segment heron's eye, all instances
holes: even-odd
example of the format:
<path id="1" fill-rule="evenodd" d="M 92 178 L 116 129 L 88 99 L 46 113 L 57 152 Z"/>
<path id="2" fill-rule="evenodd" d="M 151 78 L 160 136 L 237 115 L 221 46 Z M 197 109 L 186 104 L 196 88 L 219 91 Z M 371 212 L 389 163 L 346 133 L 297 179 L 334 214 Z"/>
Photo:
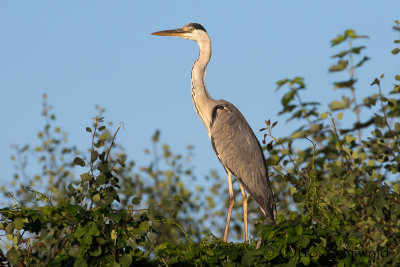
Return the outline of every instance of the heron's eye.
<path id="1" fill-rule="evenodd" d="M 189 27 L 187 30 L 191 32 L 195 31 L 194 30 L 194 28 L 193 27 Z"/>

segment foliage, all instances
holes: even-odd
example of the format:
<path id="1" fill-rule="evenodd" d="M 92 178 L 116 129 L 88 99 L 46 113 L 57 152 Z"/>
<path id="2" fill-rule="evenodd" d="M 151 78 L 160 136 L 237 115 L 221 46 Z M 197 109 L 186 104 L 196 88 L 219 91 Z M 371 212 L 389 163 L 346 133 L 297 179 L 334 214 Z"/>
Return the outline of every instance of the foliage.
<path id="1" fill-rule="evenodd" d="M 79 157 L 74 157 L 73 164 L 83 167 L 87 165 L 87 171 L 81 174 L 79 181 L 73 182 L 64 188 L 66 194 L 63 199 L 57 197 L 57 203 L 52 199 L 30 188 L 26 188 L 36 197 L 33 209 L 20 203 L 13 209 L 6 208 L 1 210 L 4 218 L 0 227 L 5 230 L 7 239 L 13 242 L 7 253 L 7 259 L 11 264 L 16 265 L 21 262 L 32 264 L 37 266 L 41 265 L 46 266 L 50 264 L 57 266 L 73 265 L 84 266 L 93 266 L 118 263 L 124 266 L 131 264 L 132 260 L 139 261 L 145 259 L 144 253 L 138 246 L 145 246 L 146 239 L 152 230 L 147 214 L 140 212 L 133 212 L 133 206 L 115 209 L 115 202 L 120 202 L 119 189 L 118 169 L 117 164 L 124 167 L 124 162 L 120 158 L 112 159 L 109 155 L 120 125 L 112 137 L 109 147 L 104 146 L 110 134 L 105 131 L 105 126 L 100 124 L 103 118 L 95 118 L 94 128 L 86 127 L 87 132 L 92 132 L 92 147 L 90 151 L 90 159 L 86 161 Z"/>
<path id="2" fill-rule="evenodd" d="M 261 131 L 265 132 L 262 142 L 269 153 L 267 158 L 279 214 L 277 222 L 272 224 L 258 217 L 256 205 L 250 200 L 249 215 L 255 222 L 252 235 L 262 239 L 253 239 L 248 243 L 224 243 L 219 237 L 225 213 L 221 204 L 228 200 L 224 180 L 214 172 L 210 172 L 210 186 L 198 185 L 195 191 L 188 188 L 183 180 L 196 181 L 190 161 L 191 146 L 186 156 L 174 154 L 168 144 L 160 145 L 160 132 L 156 131 L 152 138 L 153 147 L 144 151 L 152 158 L 147 166 L 138 168 L 128 157 L 117 139 L 121 124 L 112 132 L 114 125 L 103 121 L 103 109 L 99 108 L 92 126 L 85 128 L 91 139 L 90 148 L 86 153 L 67 145 L 67 137 L 60 127 L 52 127 L 56 119 L 44 97 L 43 115 L 46 121 L 44 130 L 37 134 L 42 143 L 31 150 L 29 146 L 15 147 L 16 153 L 12 156 L 17 172 L 12 183 L 14 193 L 7 193 L 15 204 L 0 210 L 0 227 L 5 255 L 0 252 L 0 260 L 15 265 L 50 266 L 109 266 L 152 265 L 219 265 L 234 266 L 265 265 L 306 266 L 335 265 L 340 266 L 397 265 L 400 260 L 400 194 L 399 166 L 400 108 L 400 74 L 394 74 L 394 81 L 386 82 L 384 73 L 370 82 L 376 92 L 361 99 L 358 93 L 356 71 L 370 60 L 364 54 L 367 46 L 353 44 L 366 41 L 367 36 L 358 34 L 353 30 L 347 30 L 330 41 L 333 47 L 345 47 L 331 58 L 337 61 L 329 68 L 329 72 L 343 77 L 332 86 L 344 93 L 340 100 L 331 100 L 326 111 L 318 101 L 302 101 L 301 96 L 307 85 L 303 77 L 277 81 L 277 89 L 286 90 L 281 101 L 283 109 L 278 113 L 289 120 L 301 120 L 302 126 L 287 137 L 274 137 L 273 130 L 280 125 L 267 119 Z M 37 155 L 42 174 L 30 176 L 26 169 L 29 151 Z M 237 208 L 233 217 L 233 224 L 237 238 L 241 238 L 241 210 Z M 400 23 L 395 20 L 394 31 L 400 34 Z M 396 47 L 390 52 L 396 57 L 399 51 Z M 203 228 L 207 224 L 216 236 Z M 394 40 L 397 47 L 400 40 Z M 301 149 L 294 147 L 298 143 Z"/>
<path id="3" fill-rule="evenodd" d="M 237 266 L 235 265 L 247 266 L 259 264 L 273 266 L 287 264 L 290 266 L 295 266 L 299 264 L 306 265 L 331 265 L 336 264 L 344 266 L 345 264 L 354 263 L 360 266 L 366 266 L 369 260 L 368 255 L 363 255 L 356 250 L 361 246 L 359 240 L 351 237 L 344 237 L 341 233 L 343 221 L 331 220 L 330 225 L 312 224 L 312 218 L 308 216 L 299 219 L 296 214 L 292 214 L 294 219 L 292 220 L 280 215 L 276 224 L 263 227 L 261 234 L 264 240 L 264 244 L 260 249 L 256 249 L 256 242 L 253 240 L 250 245 L 243 243 L 225 243 L 220 239 L 210 236 L 203 238 L 199 244 L 193 243 L 184 244 L 177 246 L 172 246 L 169 244 L 160 244 L 156 249 L 158 257 L 164 262 L 171 264 L 194 265 L 218 265 Z"/>
<path id="4" fill-rule="evenodd" d="M 342 101 L 334 100 L 329 104 L 330 112 L 316 112 L 316 105 L 302 103 L 299 97 L 296 104 L 294 96 L 285 105 L 291 109 L 284 109 L 281 113 L 290 115 L 289 119 L 296 118 L 305 119 L 305 124 L 292 134 L 290 138 L 277 139 L 273 137 L 268 121 L 265 129 L 269 130 L 265 137 L 270 136 L 278 149 L 272 149 L 268 162 L 274 170 L 278 195 L 282 213 L 291 214 L 286 207 L 294 204 L 303 214 L 310 215 L 315 223 L 328 225 L 332 219 L 347 222 L 348 226 L 341 229 L 342 234 L 359 239 L 365 252 L 375 253 L 385 251 L 385 257 L 379 258 L 379 264 L 395 263 L 399 261 L 399 241 L 398 224 L 400 213 L 398 209 L 400 182 L 398 178 L 400 154 L 399 145 L 400 124 L 394 120 L 399 116 L 399 99 L 395 97 L 399 92 L 399 79 L 397 74 L 391 90 L 386 97 L 381 87 L 384 75 L 374 80 L 371 85 L 377 88 L 376 94 L 364 97 L 361 104 L 357 102 L 355 70 L 362 66 L 368 59 L 365 55 L 357 64 L 353 64 L 353 58 L 361 53 L 366 46 L 352 47 L 354 40 L 367 37 L 358 35 L 352 30 L 348 30 L 331 41 L 333 46 L 347 43 L 349 48 L 332 56 L 339 61 L 330 67 L 330 72 L 347 72 L 350 77 L 344 82 L 334 82 L 334 89 L 347 89 L 352 95 L 342 95 Z M 278 89 L 287 84 L 293 95 L 306 88 L 303 78 L 297 77 L 293 79 L 286 79 L 277 82 Z M 306 138 L 312 144 L 307 148 L 295 152 L 293 148 L 293 140 Z M 343 118 L 350 117 L 352 113 L 356 115 L 356 122 L 344 129 L 339 127 Z M 370 135 L 362 140 L 362 134 L 369 131 Z M 368 119 L 361 121 L 361 110 Z M 287 191 L 293 198 L 287 198 Z"/>

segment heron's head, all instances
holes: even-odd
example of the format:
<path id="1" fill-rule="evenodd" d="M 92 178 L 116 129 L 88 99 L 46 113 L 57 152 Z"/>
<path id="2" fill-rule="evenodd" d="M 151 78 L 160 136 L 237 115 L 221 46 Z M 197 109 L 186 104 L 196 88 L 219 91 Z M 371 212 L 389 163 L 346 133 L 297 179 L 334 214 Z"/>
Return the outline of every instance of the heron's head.
<path id="1" fill-rule="evenodd" d="M 181 28 L 169 30 L 166 30 L 152 33 L 152 35 L 165 36 L 171 36 L 178 37 L 186 39 L 194 40 L 198 42 L 205 38 L 209 38 L 207 33 L 204 27 L 201 25 L 197 23 L 190 23 L 185 25 Z"/>

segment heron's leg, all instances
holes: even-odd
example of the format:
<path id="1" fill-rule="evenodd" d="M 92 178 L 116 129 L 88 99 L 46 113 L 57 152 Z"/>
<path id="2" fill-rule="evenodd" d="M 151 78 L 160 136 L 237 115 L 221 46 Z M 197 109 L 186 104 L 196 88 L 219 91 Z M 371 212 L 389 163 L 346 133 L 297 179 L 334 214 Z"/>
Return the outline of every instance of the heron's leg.
<path id="1" fill-rule="evenodd" d="M 240 182 L 239 183 L 242 195 L 242 199 L 243 211 L 244 218 L 245 234 L 245 240 L 247 243 L 248 239 L 248 226 L 247 209 L 247 196 L 244 188 Z"/>
<path id="2" fill-rule="evenodd" d="M 232 175 L 230 171 L 227 171 L 228 177 L 229 195 L 229 207 L 227 216 L 226 227 L 225 225 L 224 242 L 226 242 L 227 241 L 229 226 L 231 215 L 234 204 L 234 199 L 232 183 Z"/>

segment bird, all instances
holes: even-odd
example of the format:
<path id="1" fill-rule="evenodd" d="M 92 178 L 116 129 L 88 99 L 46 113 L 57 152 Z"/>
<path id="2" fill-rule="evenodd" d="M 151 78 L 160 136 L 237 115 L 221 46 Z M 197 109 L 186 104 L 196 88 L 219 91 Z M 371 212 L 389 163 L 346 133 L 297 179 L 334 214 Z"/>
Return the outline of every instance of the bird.
<path id="1" fill-rule="evenodd" d="M 271 217 L 272 221 L 276 221 L 276 207 L 274 199 L 274 195 L 270 184 L 266 161 L 263 151 L 254 133 L 246 120 L 242 114 L 234 105 L 227 101 L 223 100 L 216 100 L 211 97 L 205 83 L 206 68 L 210 60 L 212 51 L 210 38 L 205 28 L 200 23 L 189 23 L 180 28 L 155 32 L 151 35 L 162 36 L 172 36 L 195 41 L 199 47 L 199 55 L 193 65 L 191 75 L 191 91 L 192 101 L 196 112 L 200 118 L 206 129 L 213 149 L 216 155 L 223 166 L 227 174 L 229 193 L 229 204 L 224 234 L 223 241 L 227 242 L 230 220 L 235 198 L 233 193 L 232 176 L 233 174 L 239 183 L 242 196 L 242 200 L 244 223 L 245 241 L 248 241 L 247 203 L 249 194 L 254 199 L 261 209 L 265 216 Z"/>

